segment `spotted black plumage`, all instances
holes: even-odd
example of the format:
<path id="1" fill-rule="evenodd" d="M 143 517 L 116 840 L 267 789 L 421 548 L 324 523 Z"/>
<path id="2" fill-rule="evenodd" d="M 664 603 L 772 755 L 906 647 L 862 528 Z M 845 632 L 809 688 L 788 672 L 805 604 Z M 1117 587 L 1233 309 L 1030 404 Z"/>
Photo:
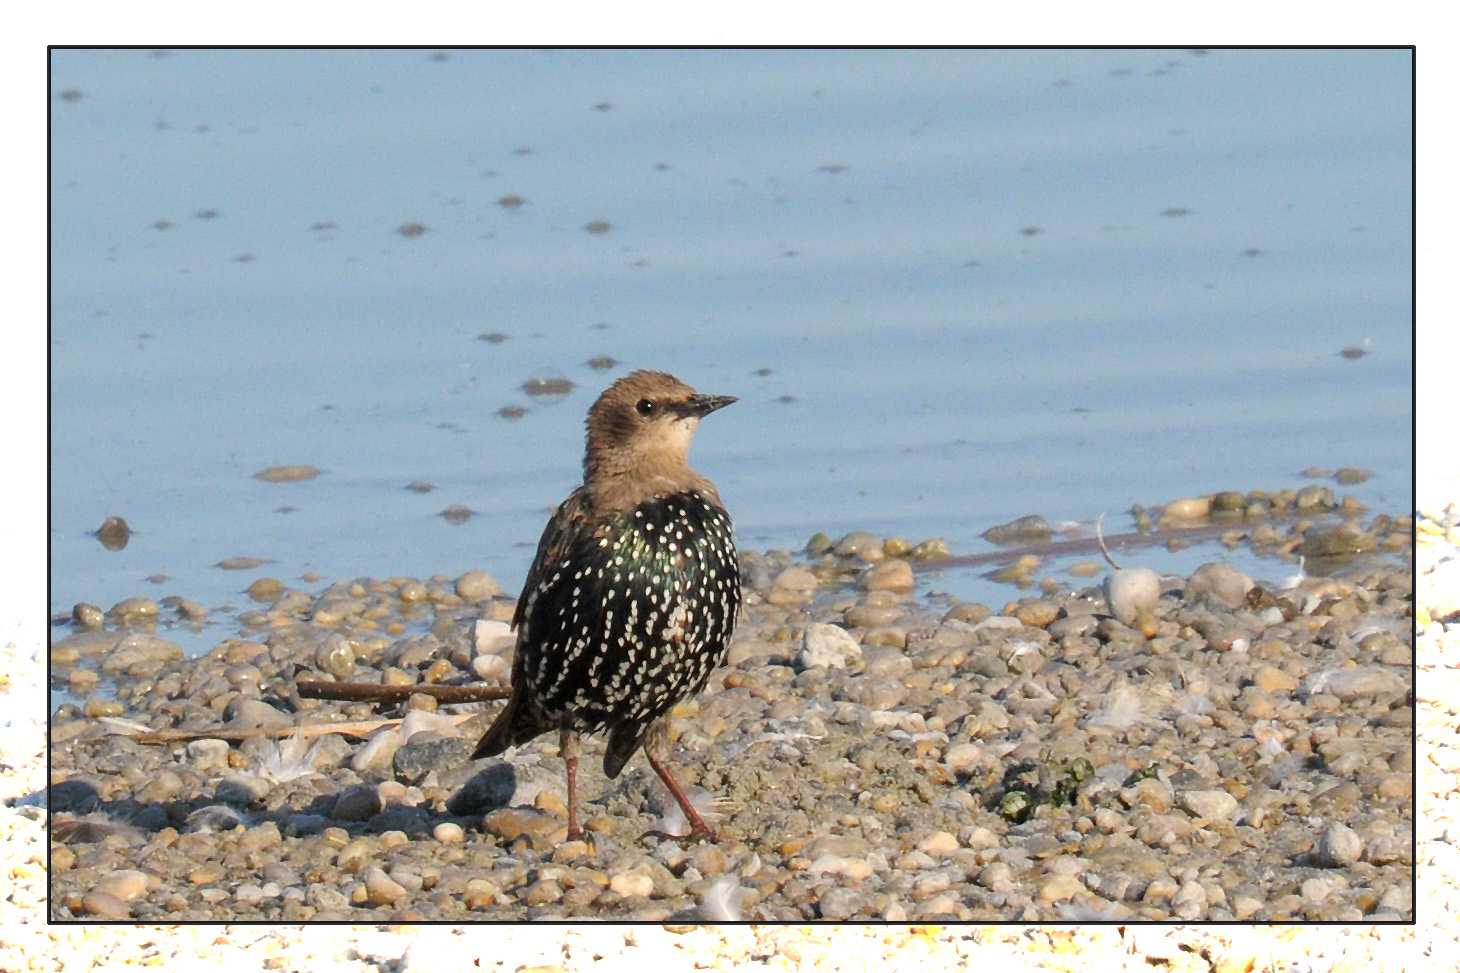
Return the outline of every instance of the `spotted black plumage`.
<path id="1" fill-rule="evenodd" d="M 730 520 L 713 485 L 687 467 L 687 450 L 699 418 L 736 400 L 730 397 L 700 395 L 666 373 L 640 371 L 619 380 L 590 408 L 584 482 L 562 505 L 546 527 L 516 611 L 517 644 L 510 702 L 479 743 L 475 757 L 492 755 L 558 728 L 569 775 L 569 837 L 581 837 L 576 814 L 576 769 L 580 733 L 608 731 L 605 774 L 615 778 L 640 746 L 691 822 L 690 838 L 713 837 L 666 766 L 667 714 L 676 703 L 698 692 L 723 658 L 741 605 L 740 579 Z"/>

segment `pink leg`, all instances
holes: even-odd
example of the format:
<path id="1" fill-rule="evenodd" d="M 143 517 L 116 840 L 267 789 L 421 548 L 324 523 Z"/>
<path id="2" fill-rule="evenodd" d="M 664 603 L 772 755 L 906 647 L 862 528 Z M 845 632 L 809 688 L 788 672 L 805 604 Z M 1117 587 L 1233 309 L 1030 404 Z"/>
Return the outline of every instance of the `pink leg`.
<path id="1" fill-rule="evenodd" d="M 583 840 L 584 835 L 579 826 L 577 814 L 577 792 L 576 777 L 579 759 L 581 754 L 581 742 L 579 733 L 566 729 L 562 729 L 560 748 L 567 768 L 567 798 L 569 827 L 566 840 L 573 841 Z"/>
<path id="2" fill-rule="evenodd" d="M 668 838 L 682 842 L 699 841 L 715 842 L 719 839 L 697 812 L 668 768 L 666 761 L 668 741 L 667 717 L 662 717 L 650 731 L 645 741 L 644 752 L 652 768 L 664 783 L 680 807 L 692 827 L 687 835 L 670 835 L 657 831 L 646 832 L 644 837 Z"/>

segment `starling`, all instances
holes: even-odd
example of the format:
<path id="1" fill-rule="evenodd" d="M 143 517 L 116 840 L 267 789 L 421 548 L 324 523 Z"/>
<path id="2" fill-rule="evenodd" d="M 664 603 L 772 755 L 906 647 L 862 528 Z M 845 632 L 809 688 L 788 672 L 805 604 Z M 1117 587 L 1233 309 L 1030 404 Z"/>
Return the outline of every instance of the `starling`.
<path id="1" fill-rule="evenodd" d="M 676 703 L 697 693 L 724 658 L 741 602 L 739 566 L 729 517 L 713 484 L 687 466 L 687 451 L 700 418 L 736 401 L 736 397 L 699 394 L 666 372 L 636 371 L 614 382 L 589 409 L 583 484 L 559 507 L 545 528 L 513 618 L 517 636 L 509 702 L 477 745 L 473 759 L 494 755 L 557 728 L 567 771 L 569 840 L 582 839 L 577 814 L 576 776 L 582 733 L 607 732 L 604 773 L 613 780 L 641 745 L 650 764 L 680 806 L 691 825 L 688 840 L 715 838 L 667 767 L 667 715 Z"/>

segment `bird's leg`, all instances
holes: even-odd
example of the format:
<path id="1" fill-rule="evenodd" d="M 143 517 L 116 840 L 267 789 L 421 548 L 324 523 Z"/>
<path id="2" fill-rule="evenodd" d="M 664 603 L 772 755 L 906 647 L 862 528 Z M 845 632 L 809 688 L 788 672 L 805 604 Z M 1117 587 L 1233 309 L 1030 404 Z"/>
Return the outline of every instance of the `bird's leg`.
<path id="1" fill-rule="evenodd" d="M 572 841 L 583 840 L 584 836 L 578 824 L 577 788 L 576 777 L 581 750 L 581 740 L 578 732 L 564 727 L 561 732 L 560 749 L 566 765 L 567 775 L 567 785 L 568 827 L 567 840 Z"/>
<path id="2" fill-rule="evenodd" d="M 718 837 L 702 819 L 669 769 L 667 763 L 668 738 L 667 715 L 655 721 L 644 742 L 644 752 L 652 768 L 664 783 L 680 807 L 691 826 L 689 833 L 685 835 L 672 835 L 659 831 L 647 831 L 643 837 L 666 838 L 682 842 L 699 841 L 717 841 Z"/>

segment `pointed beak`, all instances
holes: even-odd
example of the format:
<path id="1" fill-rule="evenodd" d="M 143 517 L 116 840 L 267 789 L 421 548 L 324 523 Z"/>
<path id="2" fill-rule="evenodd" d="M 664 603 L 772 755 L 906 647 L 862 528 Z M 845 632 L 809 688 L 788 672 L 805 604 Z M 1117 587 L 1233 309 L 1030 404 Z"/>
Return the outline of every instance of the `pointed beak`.
<path id="1" fill-rule="evenodd" d="M 685 416 L 702 417 L 738 401 L 738 397 L 723 395 L 712 395 L 696 394 L 683 404 L 682 409 Z"/>

